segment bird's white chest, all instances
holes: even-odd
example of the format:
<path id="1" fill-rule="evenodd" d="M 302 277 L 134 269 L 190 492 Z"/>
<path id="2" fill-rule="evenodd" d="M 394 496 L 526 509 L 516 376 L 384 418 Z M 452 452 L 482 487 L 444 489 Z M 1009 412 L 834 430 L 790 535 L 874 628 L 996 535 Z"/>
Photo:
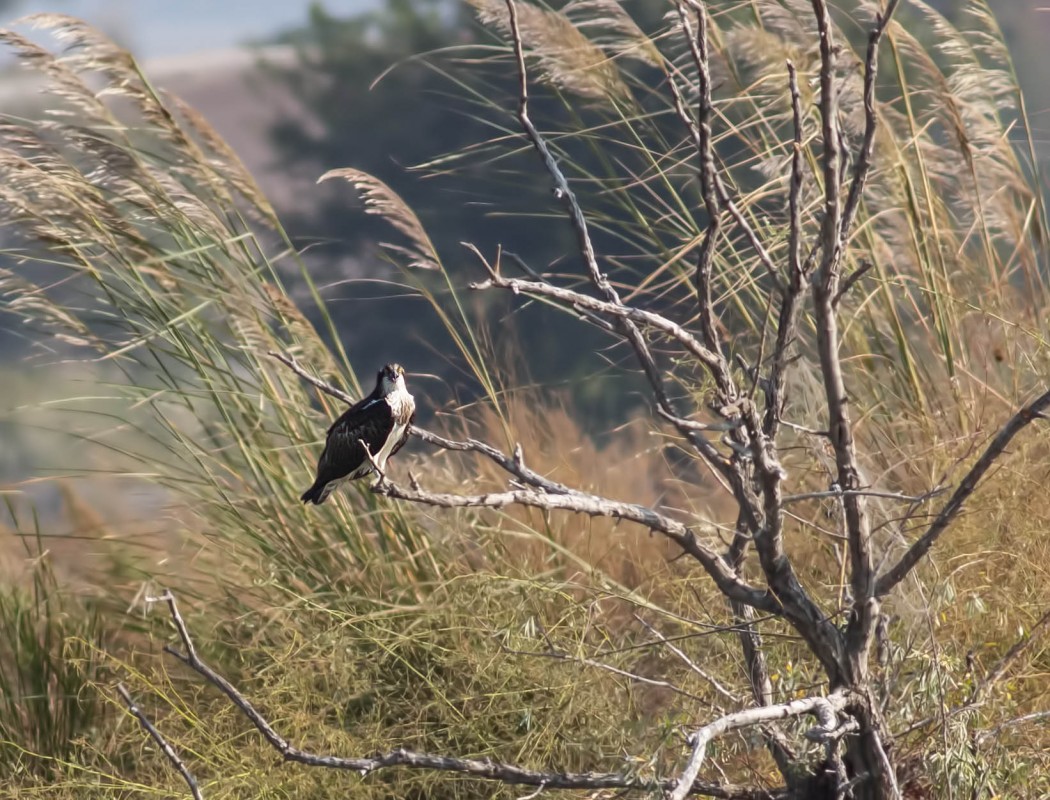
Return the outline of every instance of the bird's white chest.
<path id="1" fill-rule="evenodd" d="M 415 408 L 414 397 L 404 389 L 390 393 L 385 399 L 391 409 L 393 421 L 393 427 L 379 451 L 375 456 L 375 460 L 381 470 L 385 470 L 386 462 L 394 448 L 405 434 Z"/>

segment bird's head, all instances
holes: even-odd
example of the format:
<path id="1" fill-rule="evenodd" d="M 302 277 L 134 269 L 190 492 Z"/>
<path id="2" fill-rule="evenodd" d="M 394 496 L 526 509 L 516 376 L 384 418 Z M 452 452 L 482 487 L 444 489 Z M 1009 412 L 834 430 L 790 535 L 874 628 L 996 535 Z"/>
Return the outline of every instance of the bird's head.
<path id="1" fill-rule="evenodd" d="M 396 391 L 406 391 L 404 380 L 405 371 L 401 365 L 397 364 L 388 364 L 379 371 L 377 378 L 377 387 L 381 396 L 386 396 Z"/>

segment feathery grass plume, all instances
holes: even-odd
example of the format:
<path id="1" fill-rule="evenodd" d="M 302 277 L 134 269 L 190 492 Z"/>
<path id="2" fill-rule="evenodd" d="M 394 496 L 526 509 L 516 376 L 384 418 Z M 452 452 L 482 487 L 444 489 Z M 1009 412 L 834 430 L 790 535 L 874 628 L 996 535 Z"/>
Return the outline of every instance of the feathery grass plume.
<path id="1" fill-rule="evenodd" d="M 91 114 L 66 107 L 67 116 L 9 124 L 0 129 L 0 203 L 7 213 L 8 229 L 26 241 L 3 278 L 7 313 L 60 326 L 71 342 L 92 347 L 100 362 L 124 377 L 110 390 L 122 398 L 129 428 L 143 431 L 143 438 L 116 445 L 101 416 L 95 438 L 114 452 L 113 472 L 146 474 L 186 510 L 187 534 L 210 531 L 212 558 L 241 552 L 244 568 L 226 574 L 222 580 L 244 585 L 278 571 L 299 585 L 326 589 L 354 583 L 357 571 L 381 551 L 406 557 L 390 563 L 411 582 L 430 570 L 427 537 L 402 511 L 379 502 L 368 490 L 354 491 L 322 512 L 325 524 L 304 510 L 296 497 L 310 478 L 317 453 L 303 443 L 317 441 L 338 410 L 325 397 L 323 417 L 311 409 L 313 392 L 266 354 L 271 350 L 299 352 L 330 376 L 340 371 L 311 324 L 284 297 L 270 242 L 283 242 L 280 228 L 252 226 L 233 198 L 244 197 L 260 210 L 263 221 L 273 217 L 238 163 L 222 162 L 223 148 L 198 125 L 193 126 L 212 154 L 207 157 L 140 74 L 130 57 L 79 23 L 61 17 L 43 16 L 33 22 L 56 27 L 73 49 L 58 57 L 34 50 L 35 64 L 60 83 L 63 98 L 82 97 Z M 99 72 L 111 82 L 95 94 L 84 81 Z M 317 296 L 320 318 L 331 320 Z M 78 355 L 61 349 L 60 358 Z"/>
<path id="2" fill-rule="evenodd" d="M 586 33 L 589 39 L 612 55 L 637 60 L 654 68 L 663 65 L 663 56 L 656 44 L 642 29 L 623 7 L 621 0 L 573 0 L 562 9 L 562 13 L 582 32 Z"/>
<path id="3" fill-rule="evenodd" d="M 0 29 L 0 41 L 13 52 L 24 68 L 41 72 L 49 79 L 49 92 L 56 98 L 62 99 L 83 118 L 93 123 L 115 122 L 110 111 L 90 87 L 79 78 L 75 70 L 44 47 L 13 31 L 6 29 Z"/>
<path id="4" fill-rule="evenodd" d="M 225 141 L 202 115 L 175 95 L 167 95 L 172 104 L 211 153 L 212 157 L 208 159 L 209 166 L 226 179 L 250 203 L 250 207 L 259 213 L 267 224 L 274 226 L 280 226 L 275 211 L 237 154 Z"/>
<path id="5" fill-rule="evenodd" d="M 440 259 L 428 235 L 415 213 L 396 192 L 376 177 L 355 168 L 341 168 L 328 171 L 318 179 L 318 183 L 337 178 L 342 178 L 349 182 L 359 193 L 366 213 L 381 217 L 407 238 L 411 244 L 407 247 L 386 243 L 380 245 L 393 252 L 403 254 L 409 258 L 408 267 L 432 270 L 442 270 Z"/>
<path id="6" fill-rule="evenodd" d="M 570 94 L 587 99 L 611 101 L 615 104 L 630 102 L 631 94 L 615 62 L 581 31 L 564 12 L 540 8 L 528 2 L 518 2 L 517 7 L 519 27 L 526 55 L 534 57 L 539 68 L 538 79 Z M 504 0 L 468 0 L 482 24 L 498 31 L 505 37 L 510 35 L 509 13 Z M 626 26 L 621 22 L 619 26 L 622 30 Z"/>

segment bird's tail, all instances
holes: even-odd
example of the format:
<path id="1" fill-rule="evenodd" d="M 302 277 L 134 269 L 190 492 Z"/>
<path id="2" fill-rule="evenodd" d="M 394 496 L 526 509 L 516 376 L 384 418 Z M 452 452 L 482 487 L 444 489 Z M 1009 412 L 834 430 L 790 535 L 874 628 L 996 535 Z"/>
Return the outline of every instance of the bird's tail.
<path id="1" fill-rule="evenodd" d="M 317 481 L 305 492 L 301 495 L 300 500 L 304 503 L 312 503 L 316 505 L 322 504 L 327 498 L 330 492 L 327 484 Z"/>

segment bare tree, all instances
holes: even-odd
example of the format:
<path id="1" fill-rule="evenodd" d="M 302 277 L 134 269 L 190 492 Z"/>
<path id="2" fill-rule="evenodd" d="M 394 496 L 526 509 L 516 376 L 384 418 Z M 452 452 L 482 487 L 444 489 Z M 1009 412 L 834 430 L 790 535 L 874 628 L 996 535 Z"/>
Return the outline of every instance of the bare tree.
<path id="1" fill-rule="evenodd" d="M 572 288 L 540 275 L 508 276 L 501 262 L 474 251 L 486 277 L 472 288 L 542 299 L 610 332 L 627 346 L 648 383 L 655 410 L 708 467 L 736 502 L 735 533 L 726 547 L 706 528 L 644 505 L 605 497 L 556 482 L 529 468 L 522 446 L 509 454 L 481 441 L 454 441 L 416 427 L 412 435 L 438 448 L 478 453 L 506 471 L 509 486 L 503 491 L 469 494 L 432 492 L 414 480 L 408 487 L 383 476 L 372 491 L 393 499 L 442 508 L 523 506 L 626 520 L 670 540 L 713 581 L 730 606 L 750 682 L 749 702 L 723 691 L 740 708 L 717 715 L 691 733 L 679 772 L 651 781 L 620 774 L 538 772 L 507 764 L 400 750 L 368 757 L 340 757 L 303 752 L 284 740 L 238 691 L 199 658 L 172 596 L 165 595 L 184 650 L 168 650 L 225 693 L 284 758 L 310 765 L 369 773 L 390 766 L 453 771 L 541 790 L 582 788 L 662 791 L 674 800 L 693 795 L 732 798 L 771 797 L 849 797 L 864 800 L 901 797 L 893 738 L 886 726 L 871 663 L 884 598 L 905 580 L 957 518 L 965 503 L 1017 434 L 1050 406 L 1050 391 L 1042 393 L 1006 421 L 927 525 L 895 558 L 879 549 L 873 534 L 871 498 L 900 503 L 907 509 L 895 523 L 903 538 L 915 523 L 918 506 L 934 502 L 942 488 L 915 497 L 874 487 L 862 477 L 849 390 L 841 356 L 841 302 L 871 267 L 867 262 L 847 273 L 845 253 L 852 240 L 872 165 L 879 116 L 875 92 L 880 44 L 899 2 L 889 0 L 870 28 L 863 70 L 863 131 L 852 153 L 843 134 L 836 63 L 839 47 L 826 0 L 811 0 L 819 43 L 819 136 L 821 209 L 816 234 L 804 229 L 800 208 L 803 185 L 803 111 L 797 71 L 789 62 L 783 91 L 789 94 L 794 124 L 788 187 L 787 259 L 781 263 L 772 253 L 763 230 L 743 210 L 719 170 L 711 131 L 715 120 L 708 35 L 709 11 L 701 0 L 679 0 L 675 7 L 696 74 L 697 106 L 691 109 L 677 73 L 666 75 L 677 115 L 692 141 L 707 222 L 694 266 L 695 322 L 681 323 L 661 311 L 626 301 L 603 270 L 584 209 L 549 144 L 530 116 L 529 75 L 519 6 L 507 0 L 505 21 L 519 80 L 518 122 L 539 158 L 571 224 L 589 288 Z M 770 350 L 740 369 L 732 362 L 720 329 L 712 285 L 712 259 L 731 228 L 743 238 L 769 278 Z M 812 340 L 823 388 L 823 429 L 803 431 L 825 442 L 834 461 L 832 486 L 825 492 L 789 495 L 782 457 L 783 432 L 801 427 L 785 418 L 802 314 L 807 307 L 813 318 Z M 847 587 L 841 608 L 826 608 L 803 583 L 784 541 L 789 504 L 822 495 L 841 504 Z M 783 621 L 799 635 L 824 672 L 827 688 L 802 698 L 775 703 L 756 612 Z M 708 747 L 715 738 L 745 727 L 758 728 L 782 775 L 784 786 L 773 791 L 701 779 Z M 705 408 L 683 408 L 667 386 L 662 359 L 686 359 L 705 373 L 712 388 Z M 803 736 L 824 748 L 819 764 L 799 763 L 798 744 L 773 723 L 805 715 L 817 721 Z M 272 354 L 323 391 L 348 402 L 353 399 L 318 378 L 288 354 Z M 977 703 L 1030 641 L 1019 642 L 971 699 Z"/>

